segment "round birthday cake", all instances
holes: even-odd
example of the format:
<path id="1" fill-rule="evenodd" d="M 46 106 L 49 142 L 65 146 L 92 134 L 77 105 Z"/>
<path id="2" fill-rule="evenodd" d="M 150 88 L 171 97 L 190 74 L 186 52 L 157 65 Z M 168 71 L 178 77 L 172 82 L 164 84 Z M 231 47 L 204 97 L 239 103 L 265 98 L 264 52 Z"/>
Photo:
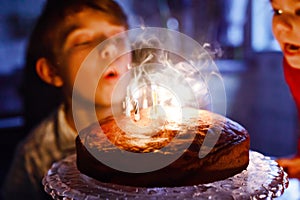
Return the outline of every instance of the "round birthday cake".
<path id="1" fill-rule="evenodd" d="M 247 130 L 239 124 L 228 118 L 211 112 L 206 110 L 201 110 L 186 108 L 181 110 L 180 115 L 171 109 L 166 109 L 163 115 L 156 118 L 153 117 L 153 109 L 147 109 L 141 110 L 138 120 L 134 120 L 134 116 L 109 117 L 99 121 L 82 130 L 76 139 L 77 161 L 77 168 L 81 173 L 96 179 L 102 182 L 112 183 L 122 185 L 144 187 L 165 187 L 184 186 L 207 183 L 228 178 L 246 169 L 249 162 L 249 157 L 250 139 Z M 115 169 L 95 157 L 95 154 L 100 153 L 104 155 L 110 156 L 112 151 L 129 152 L 140 154 L 160 154 L 160 158 L 166 157 L 178 152 L 182 152 L 179 157 L 166 166 L 149 172 L 133 173 Z M 182 150 L 181 148 L 183 144 L 187 144 L 187 148 Z"/>

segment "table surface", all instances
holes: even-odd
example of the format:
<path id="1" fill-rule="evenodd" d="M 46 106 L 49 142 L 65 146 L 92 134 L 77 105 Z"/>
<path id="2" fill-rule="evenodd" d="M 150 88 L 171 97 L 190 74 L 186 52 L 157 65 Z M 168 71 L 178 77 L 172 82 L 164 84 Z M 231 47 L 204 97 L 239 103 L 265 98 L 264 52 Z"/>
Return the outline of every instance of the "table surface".
<path id="1" fill-rule="evenodd" d="M 45 191 L 55 199 L 104 199 L 108 198 L 144 199 L 184 199 L 182 198 L 192 199 L 266 199 L 270 198 L 287 199 L 295 198 L 296 193 L 287 189 L 289 183 L 287 175 L 279 165 L 272 159 L 254 151 L 250 151 L 250 160 L 249 165 L 246 170 L 227 179 L 210 183 L 191 186 L 175 187 L 147 188 L 124 186 L 101 182 L 80 173 L 76 166 L 76 155 L 72 155 L 61 161 L 53 164 L 46 175 L 43 180 Z M 295 184 L 293 179 L 292 184 L 293 188 Z"/>

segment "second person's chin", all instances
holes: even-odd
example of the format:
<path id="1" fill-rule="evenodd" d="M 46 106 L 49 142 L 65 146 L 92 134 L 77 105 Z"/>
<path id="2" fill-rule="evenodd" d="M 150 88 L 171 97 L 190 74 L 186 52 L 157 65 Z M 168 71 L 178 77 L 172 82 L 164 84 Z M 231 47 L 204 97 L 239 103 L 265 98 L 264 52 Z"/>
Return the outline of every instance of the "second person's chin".
<path id="1" fill-rule="evenodd" d="M 294 57 L 290 58 L 292 57 L 288 58 L 286 58 L 289 65 L 294 68 L 297 69 L 299 69 L 300 71 L 300 55 L 298 58 Z"/>

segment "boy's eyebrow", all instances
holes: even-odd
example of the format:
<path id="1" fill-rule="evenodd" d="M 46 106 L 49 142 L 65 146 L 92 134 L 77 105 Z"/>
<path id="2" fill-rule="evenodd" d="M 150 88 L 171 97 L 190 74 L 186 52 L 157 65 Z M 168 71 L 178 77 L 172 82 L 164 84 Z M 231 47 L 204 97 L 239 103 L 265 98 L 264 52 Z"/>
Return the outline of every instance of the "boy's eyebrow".
<path id="1" fill-rule="evenodd" d="M 65 39 L 67 38 L 69 34 L 73 32 L 75 30 L 79 28 L 79 26 L 77 25 L 73 25 L 69 27 L 64 31 L 62 33 L 62 38 Z"/>

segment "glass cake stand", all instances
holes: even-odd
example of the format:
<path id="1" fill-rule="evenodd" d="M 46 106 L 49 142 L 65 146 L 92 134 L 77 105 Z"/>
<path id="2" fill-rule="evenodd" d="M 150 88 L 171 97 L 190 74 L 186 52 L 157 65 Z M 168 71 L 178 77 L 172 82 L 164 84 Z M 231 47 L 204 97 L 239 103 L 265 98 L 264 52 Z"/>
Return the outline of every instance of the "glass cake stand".
<path id="1" fill-rule="evenodd" d="M 86 200 L 107 199 L 213 199 L 215 200 L 220 199 L 224 200 L 229 199 L 270 199 L 278 197 L 282 195 L 284 191 L 288 186 L 288 180 L 287 175 L 277 163 L 277 162 L 255 151 L 250 151 L 250 161 L 246 170 L 227 179 L 206 184 L 201 184 L 192 186 L 172 187 L 166 187 L 148 188 L 125 186 L 101 182 L 80 173 L 76 166 L 76 155 L 72 155 L 52 165 L 48 172 L 43 179 L 44 190 L 55 199 L 82 199 Z"/>

